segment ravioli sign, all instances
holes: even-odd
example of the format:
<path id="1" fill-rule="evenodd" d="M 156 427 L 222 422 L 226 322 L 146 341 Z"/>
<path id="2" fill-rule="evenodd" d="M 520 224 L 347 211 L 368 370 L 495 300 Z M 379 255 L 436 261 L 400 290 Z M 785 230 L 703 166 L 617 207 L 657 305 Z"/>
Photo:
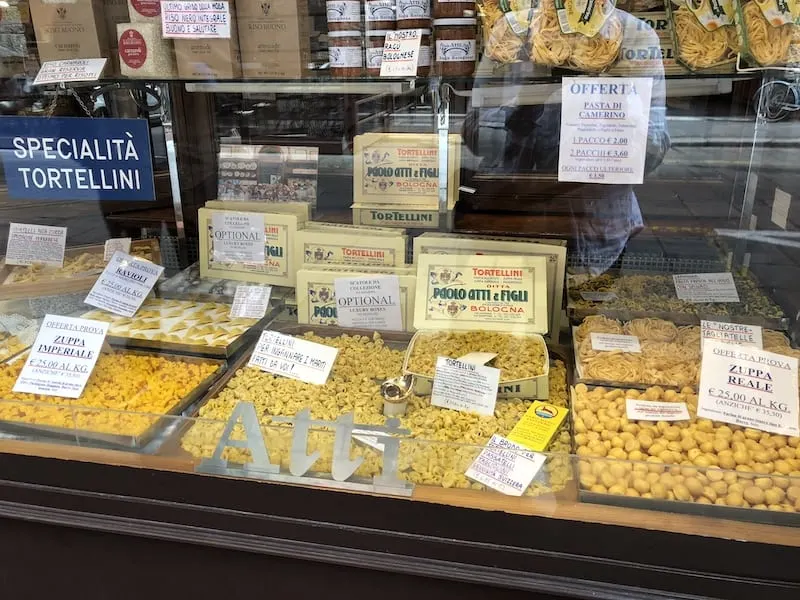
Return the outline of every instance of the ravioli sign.
<path id="1" fill-rule="evenodd" d="M 147 120 L 140 119 L 72 118 L 0 117 L 0 129 L 3 133 L 0 148 L 10 198 L 23 200 L 155 201 L 152 160 Z"/>

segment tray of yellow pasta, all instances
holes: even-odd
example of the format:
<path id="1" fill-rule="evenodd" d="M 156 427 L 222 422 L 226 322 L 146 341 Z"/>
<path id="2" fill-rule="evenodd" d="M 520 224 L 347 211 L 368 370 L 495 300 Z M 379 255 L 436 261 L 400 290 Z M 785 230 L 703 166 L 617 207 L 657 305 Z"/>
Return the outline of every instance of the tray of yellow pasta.
<path id="1" fill-rule="evenodd" d="M 582 501 L 642 509 L 703 515 L 738 520 L 800 526 L 800 439 L 727 424 L 697 417 L 697 393 L 690 388 L 670 391 L 658 385 L 645 389 L 627 389 L 576 384 L 572 389 L 574 451 L 578 456 L 579 493 Z M 682 420 L 654 420 L 671 413 Z"/>
<path id="2" fill-rule="evenodd" d="M 256 338 L 261 329 L 279 313 L 283 302 L 276 300 L 271 301 L 266 315 L 263 319 L 245 318 L 233 318 L 229 316 L 231 305 L 225 303 L 156 298 L 148 298 L 133 317 L 124 317 L 97 309 L 84 313 L 81 317 L 110 323 L 107 340 L 113 345 L 137 348 L 145 348 L 207 356 L 230 357 Z"/>
<path id="3" fill-rule="evenodd" d="M 0 300 L 9 300 L 52 295 L 55 283 L 59 294 L 66 294 L 89 290 L 105 267 L 104 252 L 104 245 L 80 246 L 66 249 L 62 268 L 41 265 L 19 266 L 5 264 L 5 259 L 0 260 Z M 156 239 L 144 239 L 132 241 L 130 255 L 148 260 L 157 264 L 161 263 L 160 245 Z"/>
<path id="4" fill-rule="evenodd" d="M 176 417 L 191 409 L 226 371 L 226 364 L 223 360 L 163 354 L 150 354 L 140 351 L 114 351 L 100 356 L 81 396 L 76 399 L 12 392 L 13 387 L 25 362 L 22 358 L 0 365 L 0 431 L 25 438 L 73 440 L 79 443 L 141 450 L 178 424 Z"/>

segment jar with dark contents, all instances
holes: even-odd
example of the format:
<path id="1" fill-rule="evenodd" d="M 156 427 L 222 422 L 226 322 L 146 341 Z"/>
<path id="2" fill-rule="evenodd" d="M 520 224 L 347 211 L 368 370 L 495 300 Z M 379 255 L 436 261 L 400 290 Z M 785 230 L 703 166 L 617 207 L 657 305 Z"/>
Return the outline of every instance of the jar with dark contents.
<path id="1" fill-rule="evenodd" d="M 474 72 L 477 52 L 476 33 L 476 18 L 449 18 L 447 19 L 437 19 L 433 21 L 435 36 L 435 60 L 437 73 L 442 76 L 470 76 Z"/>
<path id="2" fill-rule="evenodd" d="M 375 30 L 394 30 L 396 27 L 396 4 L 395 0 L 364 0 L 364 11 L 366 31 Z"/>
<path id="3" fill-rule="evenodd" d="M 380 76 L 381 67 L 385 40 L 388 30 L 372 30 L 366 32 L 366 45 L 365 49 L 366 63 L 366 70 L 368 75 L 376 77 Z"/>
<path id="4" fill-rule="evenodd" d="M 423 29 L 422 32 L 421 42 L 419 52 L 417 75 L 420 76 L 427 76 L 430 72 L 432 60 L 431 37 L 431 29 Z"/>
<path id="5" fill-rule="evenodd" d="M 364 54 L 362 46 L 362 35 L 360 31 L 332 31 L 328 33 L 329 45 L 330 72 L 333 77 L 340 78 L 357 78 L 362 75 L 364 62 Z"/>
<path id="6" fill-rule="evenodd" d="M 431 0 L 397 0 L 397 29 L 408 29 L 425 28 L 430 27 L 431 9 L 430 4 Z"/>
<path id="7" fill-rule="evenodd" d="M 361 0 L 328 0 L 326 3 L 326 12 L 329 32 L 338 31 L 359 31 L 361 28 Z"/>
<path id="8" fill-rule="evenodd" d="M 433 16 L 435 19 L 444 18 L 470 18 L 475 16 L 475 1 L 453 0 L 433 0 Z"/>

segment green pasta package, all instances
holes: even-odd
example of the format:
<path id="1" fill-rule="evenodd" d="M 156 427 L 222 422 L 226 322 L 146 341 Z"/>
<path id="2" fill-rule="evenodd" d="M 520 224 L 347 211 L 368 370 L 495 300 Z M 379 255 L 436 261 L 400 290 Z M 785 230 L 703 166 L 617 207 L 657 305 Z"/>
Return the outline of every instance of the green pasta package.
<path id="1" fill-rule="evenodd" d="M 525 44 L 532 15 L 531 0 L 477 0 L 483 26 L 485 54 L 495 62 L 503 64 L 507 64 L 526 60 Z"/>
<path id="2" fill-rule="evenodd" d="M 742 0 L 738 8 L 737 25 L 742 46 L 742 54 L 757 65 L 763 67 L 797 66 L 800 62 L 800 0 Z"/>
<path id="3" fill-rule="evenodd" d="M 567 68 L 592 73 L 599 73 L 607 70 L 618 60 L 623 42 L 623 19 L 612 0 L 538 0 L 529 31 L 529 51 L 532 62 L 542 65 Z"/>
<path id="4" fill-rule="evenodd" d="M 676 58 L 689 69 L 695 71 L 734 63 L 740 48 L 735 23 L 735 13 L 734 0 L 667 0 L 665 4 L 670 19 L 672 23 L 673 41 L 676 52 Z"/>

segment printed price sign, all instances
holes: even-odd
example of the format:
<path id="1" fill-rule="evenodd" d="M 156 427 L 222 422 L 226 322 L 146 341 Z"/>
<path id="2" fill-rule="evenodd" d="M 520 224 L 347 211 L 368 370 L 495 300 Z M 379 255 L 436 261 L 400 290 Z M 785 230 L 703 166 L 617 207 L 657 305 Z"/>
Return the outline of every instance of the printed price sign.
<path id="1" fill-rule="evenodd" d="M 213 212 L 212 217 L 213 245 L 213 260 L 221 262 L 247 262 L 263 264 L 265 260 L 265 238 L 264 215 L 255 213 L 241 213 Z"/>
<path id="2" fill-rule="evenodd" d="M 45 318 L 23 368 L 13 388 L 13 392 L 39 394 L 70 398 L 79 398 L 98 359 L 109 325 L 103 322 L 47 314 Z"/>
<path id="3" fill-rule="evenodd" d="M 515 496 L 521 496 L 544 464 L 546 459 L 545 455 L 530 451 L 521 445 L 495 434 L 465 473 L 467 477 L 505 494 Z"/>
<path id="4" fill-rule="evenodd" d="M 438 357 L 436 366 L 431 395 L 431 404 L 445 408 L 476 413 L 489 416 L 493 415 L 496 401 L 500 375 L 500 369 L 466 362 L 445 357 Z"/>
<path id="5" fill-rule="evenodd" d="M 66 82 L 89 81 L 94 81 L 99 80 L 108 58 L 95 58 L 93 59 L 75 59 L 52 61 L 48 61 L 43 63 L 32 85 L 42 85 Z"/>
<path id="6" fill-rule="evenodd" d="M 364 328 L 382 331 L 403 331 L 401 300 L 399 277 L 395 275 L 387 276 L 338 278 L 334 279 L 334 286 L 338 324 L 342 327 Z"/>
<path id="7" fill-rule="evenodd" d="M 337 348 L 316 343 L 271 331 L 263 331 L 247 366 L 254 366 L 266 372 L 318 385 L 324 385 L 327 381 L 330 372 L 338 353 Z"/>
<path id="8" fill-rule="evenodd" d="M 5 260 L 6 265 L 25 265 L 42 264 L 61 268 L 63 264 L 67 232 L 67 227 L 55 227 L 39 225 L 14 223 L 10 223 Z"/>
<path id="9" fill-rule="evenodd" d="M 732 344 L 742 345 L 755 347 L 761 349 L 763 344 L 762 337 L 762 328 L 758 326 L 732 323 L 701 320 L 701 349 L 707 339 L 713 339 Z"/>
<path id="10" fill-rule="evenodd" d="M 115 252 L 119 251 L 125 254 L 129 254 L 132 241 L 132 238 L 113 238 L 106 241 L 104 247 L 104 261 L 109 261 Z"/>
<path id="11" fill-rule="evenodd" d="M 671 421 L 690 420 L 690 416 L 686 402 L 664 402 L 650 401 L 635 399 L 626 399 L 626 415 L 629 420 L 658 421 Z"/>
<path id="12" fill-rule="evenodd" d="M 561 130 L 558 181 L 609 184 L 641 184 L 643 180 L 652 89 L 652 78 L 616 78 L 576 77 L 564 78 L 562 88 Z"/>
<path id="13" fill-rule="evenodd" d="M 708 338 L 703 352 L 698 400 L 698 417 L 729 423 L 773 433 L 791 436 L 800 436 L 800 411 L 798 407 L 798 359 L 743 346 L 736 346 Z"/>
<path id="14" fill-rule="evenodd" d="M 257 286 L 237 285 L 234 298 L 229 315 L 232 318 L 245 318 L 262 319 L 266 314 L 272 290 L 271 286 Z"/>
<path id="15" fill-rule="evenodd" d="M 717 273 L 677 274 L 673 275 L 674 284 L 677 297 L 681 300 L 694 303 L 735 302 L 741 302 L 731 273 L 727 272 Z"/>
<path id="16" fill-rule="evenodd" d="M 387 31 L 382 58 L 380 76 L 415 76 L 417 71 L 422 33 L 422 29 L 412 29 L 408 30 Z"/>
<path id="17" fill-rule="evenodd" d="M 116 251 L 85 299 L 85 303 L 119 315 L 130 317 L 135 314 L 163 272 L 165 268 L 146 260 L 138 258 Z"/>
<path id="18" fill-rule="evenodd" d="M 162 26 L 162 37 L 167 38 L 212 39 L 229 39 L 231 35 L 231 26 L 230 7 L 228 1 L 213 1 L 209 2 L 197 1 L 166 0 L 161 2 Z"/>
<path id="19" fill-rule="evenodd" d="M 641 347 L 639 339 L 635 336 L 614 334 L 599 333 L 593 332 L 591 335 L 591 341 L 592 349 L 598 351 L 617 351 L 633 353 L 641 353 Z"/>

